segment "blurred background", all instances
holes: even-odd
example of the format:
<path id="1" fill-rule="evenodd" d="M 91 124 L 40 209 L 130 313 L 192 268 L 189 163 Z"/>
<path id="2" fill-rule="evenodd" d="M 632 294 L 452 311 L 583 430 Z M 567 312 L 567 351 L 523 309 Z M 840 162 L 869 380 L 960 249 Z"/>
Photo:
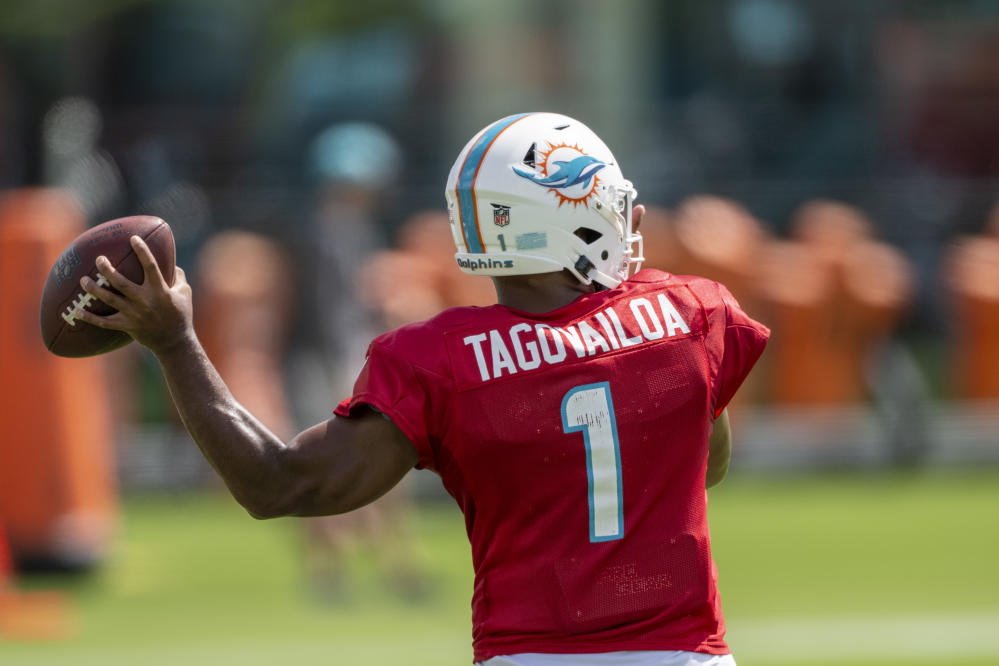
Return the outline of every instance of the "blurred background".
<path id="1" fill-rule="evenodd" d="M 546 109 L 580 118 L 608 143 L 646 206 L 646 266 L 720 279 L 774 335 L 766 354 L 731 407 L 735 449 L 729 480 L 711 493 L 714 546 L 733 649 L 740 664 L 999 663 L 999 303 L 999 4 L 990 1 L 644 0 L 462 1 L 194 0 L 5 0 L 0 7 L 0 274 L 6 295 L 0 325 L 0 662 L 21 664 L 266 663 L 296 657 L 329 664 L 469 663 L 471 566 L 460 517 L 431 473 L 412 473 L 398 490 L 350 517 L 256 523 L 233 503 L 178 423 L 154 359 L 136 345 L 93 359 L 58 360 L 43 349 L 36 314 L 44 277 L 61 250 L 86 227 L 123 215 L 154 214 L 169 222 L 194 291 L 199 335 L 239 400 L 282 436 L 326 418 L 349 390 L 371 336 L 451 306 L 495 302 L 489 279 L 462 275 L 455 266 L 442 193 L 450 163 L 470 136 L 499 116 Z"/>

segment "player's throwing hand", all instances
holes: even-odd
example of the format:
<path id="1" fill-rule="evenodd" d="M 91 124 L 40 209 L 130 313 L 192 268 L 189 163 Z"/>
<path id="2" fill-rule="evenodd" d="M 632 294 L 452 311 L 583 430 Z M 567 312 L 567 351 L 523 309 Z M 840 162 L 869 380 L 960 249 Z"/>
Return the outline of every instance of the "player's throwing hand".
<path id="1" fill-rule="evenodd" d="M 143 268 L 145 278 L 141 284 L 136 284 L 117 271 L 104 256 L 98 257 L 96 264 L 99 272 L 114 290 L 101 286 L 85 275 L 80 282 L 82 289 L 119 312 L 106 316 L 100 316 L 86 310 L 81 311 L 80 319 L 95 326 L 127 332 L 138 342 L 158 354 L 168 350 L 193 333 L 192 292 L 183 270 L 177 266 L 173 285 L 168 285 L 150 249 L 139 236 L 131 236 L 131 245 Z"/>

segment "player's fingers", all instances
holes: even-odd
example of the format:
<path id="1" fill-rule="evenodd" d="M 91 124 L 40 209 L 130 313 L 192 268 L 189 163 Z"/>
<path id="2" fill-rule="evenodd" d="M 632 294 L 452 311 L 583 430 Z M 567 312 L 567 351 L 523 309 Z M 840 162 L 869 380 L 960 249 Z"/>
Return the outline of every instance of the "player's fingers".
<path id="1" fill-rule="evenodd" d="M 104 255 L 97 257 L 96 266 L 100 275 L 105 279 L 110 286 L 116 289 L 127 297 L 132 298 L 135 296 L 138 285 L 130 280 L 119 272 Z"/>
<path id="2" fill-rule="evenodd" d="M 632 210 L 632 225 L 633 231 L 638 231 L 644 217 L 646 210 L 645 205 L 635 205 Z"/>
<path id="3" fill-rule="evenodd" d="M 99 282 L 94 280 L 88 276 L 81 277 L 80 283 L 85 292 L 92 295 L 102 302 L 118 310 L 120 310 L 127 306 L 127 300 L 122 296 L 111 291 Z M 108 284 L 107 280 L 102 282 Z"/>
<path id="4" fill-rule="evenodd" d="M 97 327 L 104 329 L 126 331 L 126 321 L 124 317 L 119 314 L 115 314 L 107 316 L 101 316 L 82 308 L 76 315 L 77 319 Z"/>
<path id="5" fill-rule="evenodd" d="M 156 260 L 148 246 L 141 237 L 134 235 L 130 239 L 131 245 L 144 270 L 145 282 L 156 286 L 160 288 L 165 288 L 166 284 Z"/>
<path id="6" fill-rule="evenodd" d="M 182 284 L 186 284 L 186 274 L 184 270 L 179 266 L 175 266 L 175 275 L 174 282 L 173 286 L 177 286 Z"/>

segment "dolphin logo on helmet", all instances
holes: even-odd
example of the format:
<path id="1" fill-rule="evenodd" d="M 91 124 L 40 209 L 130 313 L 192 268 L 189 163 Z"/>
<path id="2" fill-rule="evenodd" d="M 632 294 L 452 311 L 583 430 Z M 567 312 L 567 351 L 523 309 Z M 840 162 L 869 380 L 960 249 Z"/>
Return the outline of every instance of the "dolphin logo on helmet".
<path id="1" fill-rule="evenodd" d="M 532 173 L 514 166 L 513 169 L 515 173 L 540 185 L 556 188 L 565 188 L 580 184 L 588 188 L 591 179 L 602 169 L 608 165 L 588 155 L 582 155 L 570 161 L 555 161 L 554 165 L 557 169 L 553 174 L 545 178 L 539 178 Z"/>

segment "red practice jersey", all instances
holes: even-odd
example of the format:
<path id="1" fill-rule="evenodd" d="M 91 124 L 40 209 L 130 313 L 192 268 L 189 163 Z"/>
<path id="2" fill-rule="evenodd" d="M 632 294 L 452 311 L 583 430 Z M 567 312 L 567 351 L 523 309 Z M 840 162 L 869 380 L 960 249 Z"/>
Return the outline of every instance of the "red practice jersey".
<path id="1" fill-rule="evenodd" d="M 336 415 L 349 416 L 358 405 L 370 405 L 390 418 L 411 440 L 419 453 L 419 466 L 435 470 L 464 513 L 476 575 L 472 604 L 475 660 L 522 652 L 579 653 L 630 650 L 679 650 L 728 653 L 706 518 L 705 477 L 712 420 L 722 411 L 763 351 L 770 331 L 746 315 L 724 287 L 707 279 L 643 270 L 614 289 L 584 295 L 568 305 L 546 314 L 531 314 L 501 306 L 452 308 L 427 321 L 402 327 L 373 340 L 353 397 L 337 406 Z"/>

